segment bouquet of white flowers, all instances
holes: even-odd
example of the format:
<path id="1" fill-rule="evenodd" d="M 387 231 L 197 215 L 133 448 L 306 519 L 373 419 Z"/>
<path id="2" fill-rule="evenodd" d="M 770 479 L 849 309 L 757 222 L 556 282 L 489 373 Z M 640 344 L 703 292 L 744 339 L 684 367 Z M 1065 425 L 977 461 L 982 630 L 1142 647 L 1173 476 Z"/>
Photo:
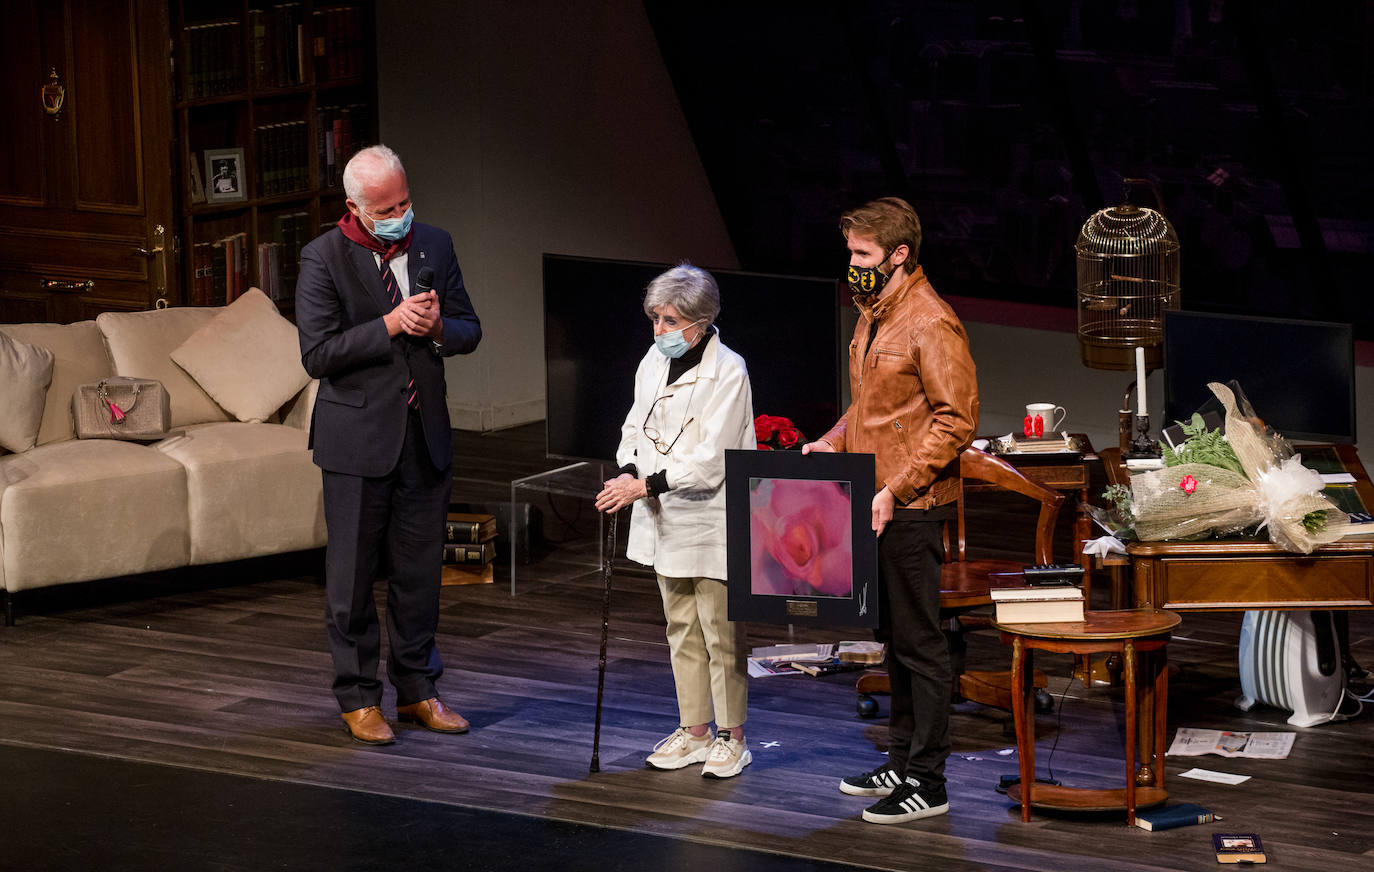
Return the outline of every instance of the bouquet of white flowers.
<path id="1" fill-rule="evenodd" d="M 1341 538 L 1348 532 L 1349 518 L 1320 493 L 1324 484 L 1319 474 L 1301 465 L 1301 459 L 1281 436 L 1263 427 L 1245 400 L 1223 384 L 1212 383 L 1208 386 L 1226 409 L 1225 432 L 1207 429 L 1199 415 L 1183 427 L 1187 440 L 1176 448 L 1164 447 L 1165 468 L 1134 475 L 1128 492 L 1120 486 L 1107 492 L 1120 514 L 1133 528 L 1138 539 L 1149 541 L 1230 534 L 1251 528 L 1266 529 L 1271 540 L 1287 550 L 1305 554 L 1324 544 Z"/>

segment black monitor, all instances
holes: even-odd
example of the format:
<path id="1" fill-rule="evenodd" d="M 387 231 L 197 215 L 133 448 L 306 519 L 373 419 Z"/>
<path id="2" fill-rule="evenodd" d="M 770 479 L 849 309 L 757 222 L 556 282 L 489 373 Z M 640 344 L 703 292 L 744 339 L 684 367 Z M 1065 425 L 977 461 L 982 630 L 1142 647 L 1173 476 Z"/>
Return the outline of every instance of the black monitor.
<path id="1" fill-rule="evenodd" d="M 1213 397 L 1207 383 L 1237 381 L 1260 419 L 1291 442 L 1356 443 L 1356 401 L 1353 327 L 1349 324 L 1183 311 L 1166 311 L 1164 326 L 1164 425 L 1186 420 Z"/>
<path id="2" fill-rule="evenodd" d="M 647 283 L 672 265 L 544 254 L 543 265 L 547 452 L 550 457 L 611 462 L 619 443 L 620 428 L 633 399 L 633 377 L 639 362 L 653 343 L 652 327 L 641 306 Z M 721 313 L 716 322 L 721 342 L 742 356 L 750 374 L 755 414 L 778 415 L 791 418 L 809 440 L 821 436 L 839 417 L 838 281 L 710 269 L 721 290 Z"/>

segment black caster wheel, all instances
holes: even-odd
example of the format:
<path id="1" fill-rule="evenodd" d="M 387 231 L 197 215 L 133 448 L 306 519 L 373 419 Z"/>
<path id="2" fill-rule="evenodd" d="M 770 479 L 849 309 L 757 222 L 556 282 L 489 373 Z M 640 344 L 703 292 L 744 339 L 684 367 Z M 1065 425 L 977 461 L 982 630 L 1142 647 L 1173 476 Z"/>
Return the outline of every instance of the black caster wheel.
<path id="1" fill-rule="evenodd" d="M 1034 708 L 1037 713 L 1053 713 L 1055 705 L 1052 695 L 1042 688 L 1036 688 L 1035 695 Z"/>
<path id="2" fill-rule="evenodd" d="M 877 701 L 869 695 L 862 695 L 858 697 L 856 705 L 858 716 L 862 718 L 869 719 L 876 717 L 879 711 L 879 707 Z"/>

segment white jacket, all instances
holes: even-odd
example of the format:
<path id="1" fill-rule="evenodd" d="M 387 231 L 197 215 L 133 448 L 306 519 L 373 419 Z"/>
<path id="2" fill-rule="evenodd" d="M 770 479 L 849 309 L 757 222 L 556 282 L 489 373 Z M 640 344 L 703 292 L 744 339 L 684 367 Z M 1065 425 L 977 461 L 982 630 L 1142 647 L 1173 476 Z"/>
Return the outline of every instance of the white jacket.
<path id="1" fill-rule="evenodd" d="M 627 554 L 631 560 L 653 567 L 660 576 L 726 579 L 725 449 L 755 449 L 751 386 L 743 359 L 721 343 L 718 334 L 713 334 L 699 364 L 670 385 L 666 384 L 670 360 L 651 346 L 636 371 L 634 403 L 626 417 L 616 458 L 618 465 L 635 464 L 642 479 L 663 468 L 670 489 L 657 499 L 642 499 L 633 504 Z M 673 442 L 684 422 L 690 420 L 666 457 L 640 429 L 652 407 L 649 428 L 658 430 L 665 445 Z"/>

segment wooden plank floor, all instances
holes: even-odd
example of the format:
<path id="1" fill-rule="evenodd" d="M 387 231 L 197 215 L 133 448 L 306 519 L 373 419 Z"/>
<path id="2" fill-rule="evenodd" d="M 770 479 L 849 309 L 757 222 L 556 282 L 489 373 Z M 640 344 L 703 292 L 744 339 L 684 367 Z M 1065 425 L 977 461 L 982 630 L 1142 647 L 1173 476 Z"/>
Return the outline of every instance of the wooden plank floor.
<path id="1" fill-rule="evenodd" d="M 1170 798 L 1203 804 L 1226 816 L 1225 824 L 1152 833 L 1124 826 L 1123 816 L 1059 817 L 1037 814 L 1029 825 L 994 786 L 1018 767 L 1006 714 L 967 703 L 955 705 L 948 772 L 951 814 L 915 824 L 879 827 L 858 819 L 866 800 L 840 794 L 838 778 L 879 764 L 886 739 L 885 721 L 857 719 L 851 676 L 770 678 L 752 681 L 748 734 L 755 762 L 736 780 L 706 781 L 694 770 L 663 774 L 643 768 L 643 756 L 676 722 L 659 599 L 652 579 L 620 567 L 615 583 L 599 774 L 589 775 L 602 592 L 595 563 L 594 516 L 563 500 L 557 534 L 566 543 L 520 569 L 519 595 L 498 584 L 444 588 L 438 641 L 448 669 L 440 690 L 474 725 L 471 734 L 454 737 L 401 727 L 397 745 L 366 749 L 347 740 L 329 689 L 331 671 L 324 640 L 319 552 L 73 588 L 20 601 L 18 626 L 0 629 L 0 742 L 479 807 L 884 869 L 1214 869 L 1209 833 L 1215 829 L 1261 832 L 1275 869 L 1365 869 L 1374 864 L 1374 716 L 1301 730 L 1289 760 L 1168 759 Z M 1118 786 L 1124 776 L 1121 692 L 1068 684 L 1068 658 L 1041 657 L 1060 711 L 1038 718 L 1040 772 L 1076 786 Z M 1238 690 L 1235 650 L 1241 615 L 1187 616 L 1168 652 L 1178 671 L 1171 684 L 1170 726 L 1290 730 L 1276 708 L 1241 713 L 1230 706 Z M 542 424 L 491 435 L 461 435 L 455 499 L 500 500 L 511 479 L 555 465 L 542 458 Z M 1001 669 L 1009 652 L 987 633 L 971 637 L 970 666 Z M 1374 616 L 1358 613 L 1351 621 L 1354 655 L 1374 665 Z M 1193 766 L 1253 776 L 1239 786 L 1220 786 L 1176 777 Z M 971 520 L 973 530 L 1019 529 L 1012 508 L 996 505 Z M 751 644 L 785 641 L 786 628 L 750 625 Z M 796 641 L 832 641 L 857 634 L 838 630 L 796 630 Z"/>

